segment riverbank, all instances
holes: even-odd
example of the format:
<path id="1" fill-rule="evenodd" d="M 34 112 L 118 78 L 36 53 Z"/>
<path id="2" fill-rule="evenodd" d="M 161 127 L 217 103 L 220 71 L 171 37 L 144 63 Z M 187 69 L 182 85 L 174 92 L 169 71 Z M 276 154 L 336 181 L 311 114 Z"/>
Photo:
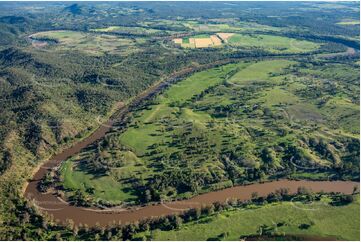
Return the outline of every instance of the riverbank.
<path id="1" fill-rule="evenodd" d="M 304 187 L 315 192 L 338 192 L 346 194 L 352 194 L 355 186 L 359 187 L 359 183 L 348 181 L 301 181 L 282 180 L 265 183 L 242 186 L 238 186 L 222 190 L 199 195 L 187 200 L 166 203 L 162 203 L 157 205 L 149 205 L 136 209 L 120 210 L 116 211 L 91 208 L 78 207 L 62 203 L 54 194 L 45 194 L 35 191 L 35 193 L 27 192 L 27 198 L 34 201 L 40 212 L 53 216 L 54 220 L 60 223 L 65 223 L 70 219 L 76 224 L 86 224 L 89 226 L 95 226 L 96 224 L 105 225 L 115 222 L 124 224 L 141 220 L 146 218 L 155 217 L 173 214 L 177 214 L 191 208 L 197 208 L 217 202 L 223 202 L 231 198 L 238 199 L 243 201 L 251 199 L 252 194 L 256 192 L 260 196 L 265 196 L 281 188 L 288 188 L 291 194 L 296 193 L 299 187 Z"/>

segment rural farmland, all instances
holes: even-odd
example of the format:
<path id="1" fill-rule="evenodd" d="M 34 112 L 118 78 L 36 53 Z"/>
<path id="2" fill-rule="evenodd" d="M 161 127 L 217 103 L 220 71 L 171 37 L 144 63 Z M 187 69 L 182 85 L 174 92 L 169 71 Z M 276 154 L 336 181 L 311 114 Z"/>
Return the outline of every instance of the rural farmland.
<path id="1" fill-rule="evenodd" d="M 335 240 L 358 241 L 360 237 L 360 9 L 357 2 L 213 2 L 131 2 L 65 2 L 0 2 L 0 240 L 13 241 L 62 240 L 109 241 L 191 241 L 246 240 L 331 241 Z"/>

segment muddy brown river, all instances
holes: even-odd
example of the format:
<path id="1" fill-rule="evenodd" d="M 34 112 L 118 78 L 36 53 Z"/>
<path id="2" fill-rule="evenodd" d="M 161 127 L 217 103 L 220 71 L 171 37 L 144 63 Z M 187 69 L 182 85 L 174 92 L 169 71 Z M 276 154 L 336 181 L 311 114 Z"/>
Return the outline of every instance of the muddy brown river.
<path id="1" fill-rule="evenodd" d="M 238 186 L 222 190 L 199 195 L 187 200 L 150 205 L 142 207 L 135 207 L 131 209 L 115 209 L 102 210 L 98 208 L 92 208 L 78 207 L 70 205 L 58 198 L 55 194 L 49 193 L 44 194 L 38 191 L 37 186 L 40 179 L 51 169 L 57 166 L 63 161 L 76 154 L 89 145 L 104 137 L 104 136 L 111 128 L 113 124 L 121 122 L 126 114 L 135 106 L 139 105 L 143 101 L 156 94 L 171 83 L 184 76 L 200 70 L 209 68 L 228 62 L 224 60 L 224 63 L 214 63 L 210 65 L 200 66 L 196 68 L 189 68 L 176 73 L 170 77 L 164 82 L 160 82 L 139 95 L 130 105 L 123 105 L 113 117 L 107 122 L 102 125 L 90 136 L 57 154 L 39 168 L 31 180 L 27 185 L 24 196 L 33 202 L 42 213 L 46 213 L 53 216 L 54 220 L 63 223 L 68 219 L 73 220 L 75 224 L 83 223 L 93 227 L 97 222 L 101 225 L 107 225 L 115 222 L 124 224 L 128 222 L 132 222 L 151 217 L 179 213 L 187 209 L 199 207 L 219 201 L 223 202 L 231 198 L 246 200 L 250 199 L 253 192 L 257 192 L 261 196 L 265 196 L 274 191 L 280 188 L 289 188 L 291 193 L 295 193 L 298 187 L 305 187 L 315 192 L 341 192 L 347 194 L 352 194 L 354 186 L 359 186 L 359 183 L 348 181 L 301 181 L 283 180 L 243 186 Z"/>
<path id="2" fill-rule="evenodd" d="M 64 222 L 68 219 L 72 219 L 76 224 L 83 223 L 93 227 L 97 222 L 101 225 L 107 225 L 111 223 L 123 223 L 138 221 L 142 219 L 147 218 L 178 213 L 190 208 L 196 208 L 219 201 L 223 202 L 229 199 L 234 198 L 242 200 L 246 200 L 250 199 L 253 192 L 257 192 L 261 196 L 265 196 L 274 191 L 280 188 L 289 188 L 291 193 L 297 192 L 298 187 L 305 187 L 315 192 L 339 192 L 347 194 L 352 194 L 354 186 L 359 186 L 359 183 L 350 181 L 304 181 L 280 180 L 266 183 L 238 186 L 222 190 L 199 195 L 187 200 L 163 203 L 154 205 L 149 205 L 132 209 L 115 209 L 103 210 L 96 208 L 89 208 L 72 206 L 60 200 L 56 195 L 50 194 L 42 194 L 36 188 L 36 182 L 30 183 L 27 189 L 26 196 L 30 199 L 34 199 L 35 204 L 41 211 L 53 216 L 59 222 Z"/>

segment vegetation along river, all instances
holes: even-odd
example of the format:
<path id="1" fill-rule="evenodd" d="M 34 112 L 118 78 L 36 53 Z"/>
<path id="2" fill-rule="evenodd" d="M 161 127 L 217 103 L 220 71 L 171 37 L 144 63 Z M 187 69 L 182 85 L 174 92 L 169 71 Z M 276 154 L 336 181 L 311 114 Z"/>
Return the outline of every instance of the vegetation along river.
<path id="1" fill-rule="evenodd" d="M 143 101 L 156 94 L 170 84 L 187 75 L 197 71 L 228 63 L 236 60 L 226 60 L 216 63 L 185 69 L 172 75 L 165 81 L 158 83 L 139 95 L 128 105 L 123 105 L 113 117 L 88 137 L 69 148 L 55 155 L 39 168 L 31 180 L 27 185 L 25 192 L 25 197 L 33 201 L 41 212 L 46 212 L 59 222 L 65 222 L 69 219 L 73 220 L 75 224 L 83 223 L 93 227 L 97 223 L 104 225 L 115 222 L 127 223 L 136 221 L 154 216 L 159 216 L 180 213 L 186 209 L 199 207 L 216 202 L 223 202 L 231 198 L 243 200 L 251 199 L 252 193 L 257 192 L 259 196 L 265 196 L 274 191 L 281 188 L 289 188 L 291 193 L 297 192 L 297 187 L 304 187 L 310 189 L 314 192 L 339 192 L 347 194 L 351 194 L 354 187 L 359 185 L 359 182 L 345 181 L 303 181 L 283 180 L 243 186 L 238 186 L 222 190 L 199 195 L 187 200 L 148 205 L 141 207 L 136 207 L 129 209 L 105 209 L 78 207 L 71 205 L 60 199 L 53 193 L 41 193 L 37 188 L 39 182 L 48 171 L 48 170 L 58 166 L 61 162 L 78 153 L 84 148 L 102 138 L 111 128 L 114 123 L 118 123 L 122 121 L 126 114 Z"/>
<path id="2" fill-rule="evenodd" d="M 281 188 L 289 188 L 291 193 L 297 192 L 298 187 L 304 187 L 315 192 L 339 192 L 347 194 L 352 194 L 354 186 L 358 186 L 359 183 L 350 181 L 306 181 L 280 180 L 271 182 L 241 186 L 237 186 L 226 189 L 199 195 L 187 200 L 169 202 L 153 205 L 149 205 L 132 209 L 115 209 L 103 210 L 96 208 L 89 208 L 73 206 L 61 201 L 54 195 L 50 193 L 46 194 L 40 193 L 36 188 L 36 183 L 30 183 L 27 190 L 26 194 L 29 199 L 34 199 L 35 203 L 41 211 L 46 212 L 60 222 L 66 222 L 67 219 L 72 219 L 76 225 L 80 223 L 94 226 L 97 222 L 101 225 L 108 225 L 109 223 L 118 222 L 124 223 L 137 221 L 146 218 L 179 213 L 186 209 L 200 207 L 203 205 L 211 204 L 218 201 L 223 202 L 230 198 L 234 198 L 242 200 L 247 200 L 251 198 L 253 192 L 257 192 L 259 196 L 264 196 Z"/>

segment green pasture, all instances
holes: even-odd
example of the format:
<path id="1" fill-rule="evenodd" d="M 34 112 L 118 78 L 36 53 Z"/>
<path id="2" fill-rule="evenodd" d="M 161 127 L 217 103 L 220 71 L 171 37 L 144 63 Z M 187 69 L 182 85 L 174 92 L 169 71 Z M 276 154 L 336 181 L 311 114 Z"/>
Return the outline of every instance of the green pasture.
<path id="1" fill-rule="evenodd" d="M 291 38 L 284 37 L 272 35 L 258 35 L 252 34 L 248 35 L 244 34 L 235 34 L 228 39 L 228 43 L 231 45 L 238 46 L 246 48 L 259 48 L 271 51 L 277 53 L 296 53 L 309 52 L 318 49 L 320 45 L 309 41 L 299 40 Z"/>
<path id="2" fill-rule="evenodd" d="M 344 206 L 331 206 L 324 202 L 316 202 L 309 204 L 293 203 L 287 202 L 275 203 L 264 206 L 246 209 L 237 209 L 233 211 L 222 212 L 218 214 L 202 218 L 200 220 L 183 224 L 180 229 L 169 231 L 163 231 L 159 230 L 138 234 L 138 237 L 149 236 L 154 240 L 162 241 L 171 240 L 175 241 L 196 240 L 202 241 L 211 240 L 231 240 L 235 241 L 250 235 L 257 235 L 261 226 L 270 229 L 275 233 L 283 235 L 308 236 L 318 238 L 334 238 L 338 240 L 351 240 L 358 241 L 360 237 L 359 232 L 359 214 L 360 210 L 358 197 L 352 204 Z M 305 224 L 310 226 L 306 229 L 301 226 Z"/>
<path id="3" fill-rule="evenodd" d="M 95 200 L 99 199 L 115 203 L 131 200 L 137 198 L 132 193 L 124 190 L 125 187 L 114 179 L 112 176 L 106 175 L 101 175 L 93 174 L 85 169 L 81 169 L 73 160 L 68 160 L 62 164 L 61 170 L 60 170 L 63 181 L 63 185 L 65 189 L 77 190 L 81 190 L 85 192 L 89 188 L 94 189 L 94 194 L 92 196 Z"/>

